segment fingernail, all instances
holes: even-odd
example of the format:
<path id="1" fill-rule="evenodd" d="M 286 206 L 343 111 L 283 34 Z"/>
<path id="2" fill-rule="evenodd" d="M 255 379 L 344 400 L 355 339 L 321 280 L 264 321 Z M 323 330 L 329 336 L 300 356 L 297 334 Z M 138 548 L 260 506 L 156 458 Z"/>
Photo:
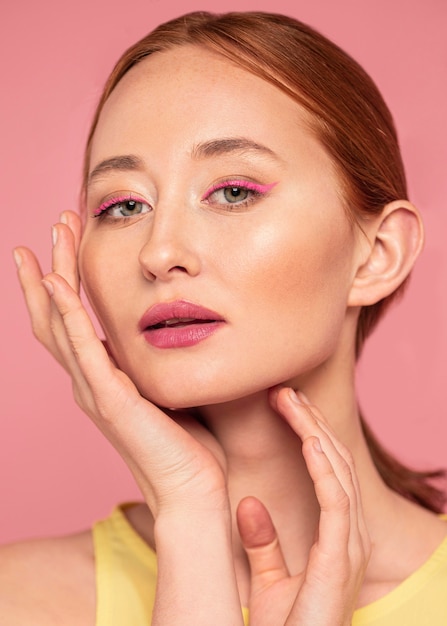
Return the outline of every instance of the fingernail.
<path id="1" fill-rule="evenodd" d="M 64 211 L 60 216 L 60 222 L 64 224 L 68 224 L 68 220 L 66 215 Z"/>
<path id="2" fill-rule="evenodd" d="M 54 295 L 54 288 L 51 282 L 48 281 L 44 279 L 42 280 L 42 284 L 48 293 L 50 297 Z"/>
<path id="3" fill-rule="evenodd" d="M 55 226 L 53 226 L 52 229 L 52 238 L 53 246 L 55 246 L 57 242 L 57 239 L 58 235 L 57 230 Z"/>
<path id="4" fill-rule="evenodd" d="M 13 250 L 13 254 L 14 260 L 18 269 L 20 269 L 22 262 L 22 258 L 20 254 L 17 250 Z"/>
<path id="5" fill-rule="evenodd" d="M 302 404 L 301 400 L 297 394 L 293 389 L 289 389 L 289 396 L 292 401 L 297 404 L 302 405 Z"/>

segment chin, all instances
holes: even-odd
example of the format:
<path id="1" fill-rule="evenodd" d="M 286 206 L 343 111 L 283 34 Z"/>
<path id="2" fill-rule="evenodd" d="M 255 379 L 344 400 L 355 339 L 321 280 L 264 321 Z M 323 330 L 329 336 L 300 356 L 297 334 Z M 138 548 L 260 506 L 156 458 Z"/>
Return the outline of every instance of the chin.
<path id="1" fill-rule="evenodd" d="M 191 409 L 198 406 L 219 402 L 219 400 L 213 398 L 213 395 L 209 393 L 197 393 L 194 389 L 195 385 L 181 386 L 177 385 L 173 382 L 166 384 L 158 384 L 153 382 L 149 385 L 145 382 L 139 384 L 136 382 L 138 390 L 144 398 L 161 408 L 174 410 L 187 409 Z"/>
<path id="2" fill-rule="evenodd" d="M 190 380 L 185 384 L 179 384 L 177 380 L 171 379 L 171 381 L 162 383 L 152 380 L 150 385 L 144 380 L 141 385 L 135 381 L 140 394 L 145 398 L 156 405 L 161 408 L 176 410 L 185 410 L 233 402 L 252 396 L 257 393 L 266 391 L 268 387 L 264 385 L 255 387 L 252 385 L 248 388 L 242 385 L 221 384 L 217 385 Z"/>
<path id="3" fill-rule="evenodd" d="M 164 390 L 157 390 L 151 389 L 149 393 L 145 393 L 144 390 L 139 389 L 142 396 L 154 404 L 163 409 L 178 410 L 192 410 L 200 407 L 228 402 L 238 398 L 221 395 L 214 395 L 209 393 L 203 394 L 192 394 L 190 389 L 183 392 L 178 390 L 174 393 L 168 393 Z"/>

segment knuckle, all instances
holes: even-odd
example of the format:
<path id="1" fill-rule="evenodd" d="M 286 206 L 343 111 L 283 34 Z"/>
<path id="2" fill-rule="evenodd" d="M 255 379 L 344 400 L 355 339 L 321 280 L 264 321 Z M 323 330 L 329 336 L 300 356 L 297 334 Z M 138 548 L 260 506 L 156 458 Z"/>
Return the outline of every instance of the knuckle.
<path id="1" fill-rule="evenodd" d="M 50 320 L 49 327 L 52 335 L 55 336 L 56 336 L 59 330 L 59 325 L 57 321 L 53 316 Z"/>
<path id="2" fill-rule="evenodd" d="M 92 408 L 97 418 L 110 427 L 110 426 L 118 424 L 120 416 L 131 415 L 133 412 L 133 407 L 129 399 L 125 393 L 116 392 L 116 391 L 106 394 L 101 390 L 95 389 L 91 389 L 92 395 Z"/>
<path id="3" fill-rule="evenodd" d="M 352 472 L 350 464 L 344 461 L 341 467 L 341 472 L 342 476 L 348 483 L 352 483 L 353 481 L 353 472 Z"/>
<path id="4" fill-rule="evenodd" d="M 76 403 L 83 412 L 90 417 L 93 418 L 97 416 L 97 408 L 95 403 L 92 398 L 86 398 L 84 394 L 75 383 L 73 383 L 73 395 Z"/>
<path id="5" fill-rule="evenodd" d="M 82 359 L 82 347 L 77 340 L 77 338 L 72 336 L 68 337 L 70 348 L 77 362 L 81 361 Z"/>
<path id="6" fill-rule="evenodd" d="M 40 320 L 32 320 L 31 325 L 32 332 L 34 337 L 40 342 L 45 344 L 49 328 L 47 323 L 44 323 Z"/>
<path id="7" fill-rule="evenodd" d="M 83 395 L 80 391 L 76 384 L 73 383 L 72 389 L 73 391 L 73 396 L 76 403 L 83 411 L 88 413 L 88 408 L 85 403 Z"/>
<path id="8" fill-rule="evenodd" d="M 336 487 L 332 481 L 330 489 L 328 489 L 329 485 L 324 486 L 323 489 L 325 493 L 322 492 L 320 501 L 322 510 L 324 510 L 329 513 L 332 512 L 340 514 L 348 518 L 350 517 L 351 503 L 349 496 L 340 484 L 336 485 Z"/>
<path id="9" fill-rule="evenodd" d="M 369 559 L 369 555 L 364 552 L 361 548 L 356 554 L 351 556 L 350 560 L 350 564 L 353 572 L 360 574 L 364 572 L 367 565 Z"/>
<path id="10" fill-rule="evenodd" d="M 355 463 L 353 455 L 350 449 L 349 449 L 341 443 L 341 453 L 350 469 L 351 471 L 351 468 L 355 468 Z"/>
<path id="11" fill-rule="evenodd" d="M 347 493 L 341 488 L 337 492 L 333 494 L 333 505 L 335 509 L 346 515 L 348 515 L 350 511 L 351 504 L 350 499 Z"/>

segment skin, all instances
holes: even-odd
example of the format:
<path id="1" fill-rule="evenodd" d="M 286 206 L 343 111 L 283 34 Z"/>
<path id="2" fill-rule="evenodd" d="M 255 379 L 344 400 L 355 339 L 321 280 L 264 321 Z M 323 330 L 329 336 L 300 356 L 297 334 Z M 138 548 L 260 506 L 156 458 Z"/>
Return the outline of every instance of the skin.
<path id="1" fill-rule="evenodd" d="M 361 225 L 363 234 L 348 219 L 334 167 L 314 134 L 307 114 L 277 89 L 205 50 L 187 47 L 156 55 L 138 64 L 124 77 L 105 106 L 93 142 L 90 171 L 109 158 L 135 153 L 142 161 L 138 171 L 104 170 L 89 187 L 82 239 L 80 219 L 68 211 L 54 230 L 53 272 L 44 278 L 30 250 L 18 248 L 19 273 L 36 335 L 70 373 L 77 402 L 110 440 L 131 468 L 146 502 L 129 513 L 130 521 L 150 545 L 156 545 L 159 567 L 159 586 L 153 624 L 180 625 L 186 610 L 196 624 L 240 625 L 240 604 L 249 605 L 252 626 L 293 625 L 348 626 L 354 609 L 383 596 L 422 564 L 446 535 L 445 522 L 389 491 L 376 473 L 359 426 L 354 384 L 354 335 L 359 307 L 385 297 L 405 279 L 423 243 L 419 213 L 406 201 L 390 203 L 377 218 Z M 73 577 L 84 624 L 94 623 L 93 576 L 91 539 L 88 533 L 65 541 L 44 565 L 41 544 L 11 548 L 3 561 L 4 614 L 14 617 L 19 587 L 22 607 L 39 623 L 60 623 L 32 600 L 48 596 L 50 572 L 66 570 L 67 561 L 77 562 L 83 576 Z M 161 351 L 149 346 L 137 329 L 140 317 L 153 303 L 186 298 L 216 311 L 227 321 L 221 331 L 191 349 Z M 216 181 L 238 178 L 275 187 L 246 206 L 231 211 L 219 193 L 211 198 L 205 194 Z M 125 221 L 90 218 L 106 198 L 128 191 L 152 208 Z M 276 153 L 237 151 L 196 159 L 192 150 L 199 144 L 231 137 L 246 137 Z M 79 298 L 78 267 L 86 290 L 105 331 L 110 357 L 97 337 Z M 34 555 L 35 566 L 27 587 L 33 591 L 23 602 L 23 579 L 27 552 Z M 155 405 L 175 408 L 196 407 L 204 426 L 183 411 L 166 414 Z M 52 600 L 62 614 L 68 593 L 53 585 Z M 202 600 L 192 609 L 190 597 L 200 588 Z M 289 387 L 302 389 L 298 397 Z"/>

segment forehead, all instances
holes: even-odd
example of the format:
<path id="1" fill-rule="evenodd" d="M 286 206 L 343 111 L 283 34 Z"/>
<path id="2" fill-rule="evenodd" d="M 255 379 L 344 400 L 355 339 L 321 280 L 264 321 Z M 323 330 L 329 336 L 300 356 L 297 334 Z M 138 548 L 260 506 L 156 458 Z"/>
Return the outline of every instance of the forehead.
<path id="1" fill-rule="evenodd" d="M 315 138 L 311 116 L 285 93 L 270 83 L 242 68 L 218 54 L 201 47 L 189 45 L 154 54 L 135 65 L 121 80 L 103 107 L 93 139 L 91 162 L 120 152 L 135 152 L 135 143 L 146 139 L 160 147 L 175 136 L 178 150 L 183 145 L 206 141 L 215 136 L 248 136 L 254 140 L 269 136 L 270 141 L 283 140 L 296 132 Z"/>

